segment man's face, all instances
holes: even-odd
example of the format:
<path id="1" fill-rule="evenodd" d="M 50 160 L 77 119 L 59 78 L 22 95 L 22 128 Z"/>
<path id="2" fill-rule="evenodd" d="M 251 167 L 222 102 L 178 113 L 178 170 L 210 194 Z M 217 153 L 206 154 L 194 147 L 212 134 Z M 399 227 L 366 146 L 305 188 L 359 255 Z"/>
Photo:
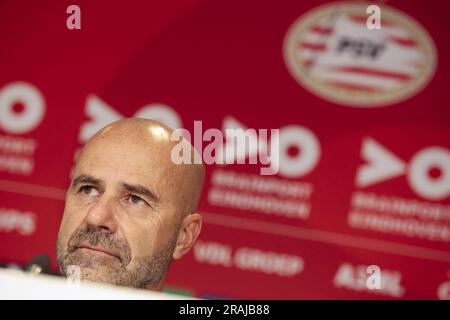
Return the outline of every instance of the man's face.
<path id="1" fill-rule="evenodd" d="M 57 256 L 62 274 L 66 274 L 68 266 L 77 265 L 81 272 L 81 279 L 127 286 L 146 288 L 156 288 L 161 282 L 172 259 L 180 224 L 180 215 L 177 209 L 174 192 L 169 192 L 172 187 L 168 178 L 172 168 L 165 155 L 170 156 L 164 146 L 143 147 L 137 136 L 135 144 L 132 137 L 125 141 L 119 138 L 115 141 L 98 139 L 84 150 L 78 161 L 74 171 L 72 183 L 67 192 L 65 209 L 57 240 Z"/>

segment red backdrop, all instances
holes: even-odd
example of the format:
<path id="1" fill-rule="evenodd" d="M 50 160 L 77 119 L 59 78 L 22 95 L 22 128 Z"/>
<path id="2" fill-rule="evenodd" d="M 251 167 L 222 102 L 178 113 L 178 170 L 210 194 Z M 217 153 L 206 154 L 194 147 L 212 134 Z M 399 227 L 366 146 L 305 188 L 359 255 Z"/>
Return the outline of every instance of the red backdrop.
<path id="1" fill-rule="evenodd" d="M 450 173 L 449 80 L 448 1 L 388 1 L 381 8 L 382 30 L 369 30 L 365 23 L 367 3 L 360 1 L 328 4 L 324 1 L 244 1 L 208 2 L 189 0 L 112 2 L 108 1 L 0 1 L 0 261 L 26 263 L 35 253 L 50 253 L 56 270 L 55 241 L 64 206 L 64 196 L 76 150 L 100 127 L 123 116 L 151 117 L 193 131 L 193 120 L 203 120 L 203 129 L 237 126 L 259 129 L 280 129 L 280 172 L 275 176 L 259 176 L 259 165 L 209 165 L 200 208 L 205 217 L 205 225 L 194 250 L 171 266 L 166 289 L 201 297 L 260 298 L 413 298 L 448 299 L 450 295 Z M 67 5 L 76 4 L 81 8 L 81 30 L 66 29 Z M 381 289 L 367 289 L 368 265 L 381 267 Z"/>

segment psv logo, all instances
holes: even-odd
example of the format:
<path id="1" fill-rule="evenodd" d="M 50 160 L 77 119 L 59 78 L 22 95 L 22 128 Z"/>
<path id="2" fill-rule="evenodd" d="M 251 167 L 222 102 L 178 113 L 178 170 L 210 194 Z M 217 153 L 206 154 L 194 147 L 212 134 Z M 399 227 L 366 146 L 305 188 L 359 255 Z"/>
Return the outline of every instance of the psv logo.
<path id="1" fill-rule="evenodd" d="M 434 43 L 424 28 L 411 17 L 400 11 L 385 5 L 381 6 L 381 29 L 367 28 L 367 4 L 357 3 L 338 2 L 321 6 L 305 14 L 292 24 L 284 39 L 284 58 L 288 71 L 299 84 L 314 94 L 326 100 L 342 105 L 356 107 L 375 107 L 386 106 L 406 99 L 416 94 L 425 87 L 434 74 L 436 63 L 436 55 Z"/>

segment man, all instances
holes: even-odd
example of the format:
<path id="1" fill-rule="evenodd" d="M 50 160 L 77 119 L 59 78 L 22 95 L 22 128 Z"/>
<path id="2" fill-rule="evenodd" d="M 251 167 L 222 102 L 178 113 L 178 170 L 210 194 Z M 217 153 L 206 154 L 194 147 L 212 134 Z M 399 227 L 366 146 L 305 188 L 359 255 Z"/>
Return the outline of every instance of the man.
<path id="1" fill-rule="evenodd" d="M 171 160 L 171 150 L 178 141 L 171 141 L 171 129 L 155 121 L 133 118 L 118 121 L 105 127 L 89 140 L 79 155 L 73 173 L 73 179 L 67 192 L 64 214 L 57 239 L 57 257 L 61 273 L 67 276 L 70 265 L 78 268 L 82 280 L 161 291 L 167 271 L 172 259 L 179 259 L 191 249 L 201 229 L 202 223 L 202 216 L 196 212 L 204 180 L 204 165 L 194 164 L 175 165 Z"/>

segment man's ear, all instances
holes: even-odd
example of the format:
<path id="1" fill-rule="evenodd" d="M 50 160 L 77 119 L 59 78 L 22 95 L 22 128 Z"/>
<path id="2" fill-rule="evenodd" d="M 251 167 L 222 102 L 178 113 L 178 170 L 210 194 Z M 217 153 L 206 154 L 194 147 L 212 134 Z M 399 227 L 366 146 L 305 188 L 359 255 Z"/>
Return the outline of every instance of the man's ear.
<path id="1" fill-rule="evenodd" d="M 197 213 L 193 213 L 186 216 L 181 223 L 176 245 L 173 254 L 173 259 L 179 259 L 189 251 L 194 244 L 201 230 L 202 226 L 203 219 L 201 215 Z"/>

